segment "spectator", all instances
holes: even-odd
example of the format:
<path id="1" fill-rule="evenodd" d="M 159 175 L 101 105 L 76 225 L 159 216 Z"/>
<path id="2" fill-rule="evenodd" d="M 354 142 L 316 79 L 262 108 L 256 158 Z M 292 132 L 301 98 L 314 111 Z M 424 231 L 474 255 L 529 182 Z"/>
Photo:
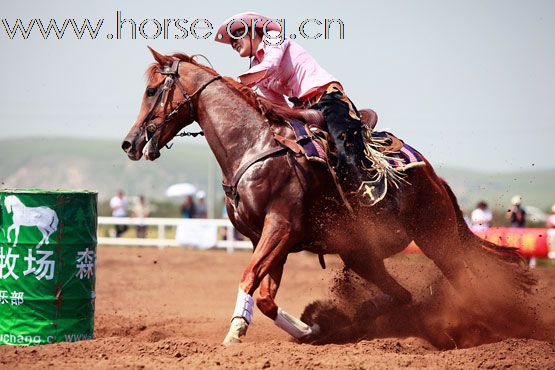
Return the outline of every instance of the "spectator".
<path id="1" fill-rule="evenodd" d="M 148 205 L 144 196 L 140 195 L 134 205 L 132 212 L 133 217 L 139 218 L 139 222 L 145 218 L 149 217 L 150 209 Z M 136 230 L 137 238 L 145 238 L 146 236 L 147 226 L 143 224 L 138 224 Z"/>
<path id="2" fill-rule="evenodd" d="M 189 195 L 188 197 L 187 195 L 182 205 L 180 210 L 182 218 L 193 218 L 196 212 L 196 209 L 195 204 L 193 200 L 193 197 Z"/>
<path id="3" fill-rule="evenodd" d="M 551 208 L 551 212 L 549 216 L 547 218 L 547 225 L 545 225 L 549 228 L 555 228 L 555 203 Z"/>
<path id="4" fill-rule="evenodd" d="M 110 205 L 112 212 L 112 217 L 128 217 L 128 203 L 123 190 L 118 190 L 117 194 L 110 200 Z M 116 225 L 115 230 L 116 231 L 115 236 L 119 237 L 128 229 L 128 225 Z"/>
<path id="5" fill-rule="evenodd" d="M 526 213 L 524 209 L 521 204 L 522 200 L 521 196 L 517 195 L 511 199 L 512 207 L 507 212 L 506 216 L 510 222 L 510 226 L 514 228 L 523 228 L 525 225 L 526 217 Z"/>
<path id="6" fill-rule="evenodd" d="M 463 216 L 463 218 L 465 222 L 468 227 L 471 227 L 472 225 L 470 218 L 466 209 L 464 208 L 460 208 L 460 210 Z"/>
<path id="7" fill-rule="evenodd" d="M 196 199 L 195 212 L 193 216 L 195 218 L 207 218 L 207 214 L 208 208 L 206 202 L 206 195 L 204 191 L 198 191 L 196 194 Z"/>
<path id="8" fill-rule="evenodd" d="M 478 232 L 487 230 L 490 226 L 493 216 L 491 211 L 488 207 L 488 204 L 484 201 L 480 201 L 472 212 L 471 215 L 471 222 L 472 226 L 471 227 L 473 231 L 478 231 Z"/>

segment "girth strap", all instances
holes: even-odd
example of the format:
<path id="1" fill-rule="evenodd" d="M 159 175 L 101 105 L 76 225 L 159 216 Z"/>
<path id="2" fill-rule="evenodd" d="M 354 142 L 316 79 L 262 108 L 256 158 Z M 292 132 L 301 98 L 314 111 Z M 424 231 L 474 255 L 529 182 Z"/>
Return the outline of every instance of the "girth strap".
<path id="1" fill-rule="evenodd" d="M 259 153 L 246 162 L 241 166 L 239 168 L 233 178 L 230 185 L 223 183 L 222 184 L 225 194 L 233 199 L 236 207 L 238 206 L 239 197 L 237 191 L 237 186 L 240 180 L 243 175 L 251 166 L 257 162 L 277 154 L 283 154 L 287 151 L 287 147 L 274 147 Z"/>

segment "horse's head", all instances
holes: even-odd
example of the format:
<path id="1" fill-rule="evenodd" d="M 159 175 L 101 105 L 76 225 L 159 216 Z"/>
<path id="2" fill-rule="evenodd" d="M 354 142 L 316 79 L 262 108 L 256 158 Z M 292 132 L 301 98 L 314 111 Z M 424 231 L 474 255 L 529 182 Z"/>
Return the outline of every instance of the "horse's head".
<path id="1" fill-rule="evenodd" d="M 145 159 L 154 160 L 160 156 L 160 148 L 164 147 L 182 128 L 193 122 L 195 118 L 194 107 L 192 100 L 194 93 L 189 94 L 180 79 L 180 64 L 181 60 L 172 56 L 163 55 L 148 47 L 156 61 L 148 70 L 148 82 L 137 119 L 122 143 L 122 148 L 131 160 L 139 160 L 144 153 Z"/>
<path id="2" fill-rule="evenodd" d="M 8 213 L 11 213 L 12 211 L 12 207 L 16 205 L 20 204 L 20 202 L 18 198 L 16 196 L 10 195 L 5 198 L 4 203 Z"/>

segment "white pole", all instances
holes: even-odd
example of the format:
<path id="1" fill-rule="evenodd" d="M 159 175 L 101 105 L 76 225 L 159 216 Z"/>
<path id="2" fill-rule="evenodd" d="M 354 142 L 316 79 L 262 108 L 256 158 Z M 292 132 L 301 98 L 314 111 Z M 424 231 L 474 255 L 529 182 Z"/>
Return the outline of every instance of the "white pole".
<path id="1" fill-rule="evenodd" d="M 215 181 L 216 163 L 214 155 L 209 151 L 208 160 L 208 173 L 207 206 L 208 210 L 207 211 L 207 216 L 210 220 L 215 218 L 215 213 L 214 211 L 216 202 L 215 195 Z"/>

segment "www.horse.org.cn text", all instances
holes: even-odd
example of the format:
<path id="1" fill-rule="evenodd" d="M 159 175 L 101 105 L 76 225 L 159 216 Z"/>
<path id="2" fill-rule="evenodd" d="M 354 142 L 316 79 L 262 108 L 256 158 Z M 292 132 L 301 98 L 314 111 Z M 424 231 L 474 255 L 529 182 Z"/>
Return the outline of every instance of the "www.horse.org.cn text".
<path id="1" fill-rule="evenodd" d="M 185 39 L 189 37 L 200 40 L 214 37 L 214 23 L 205 18 L 188 19 L 184 18 L 169 18 L 159 19 L 153 18 L 135 19 L 123 16 L 122 11 L 115 12 L 114 23 L 110 31 L 102 32 L 108 23 L 104 18 L 96 19 L 80 18 L 52 19 L 33 18 L 23 19 L 19 18 L 13 19 L 2 18 L 3 31 L 0 37 L 12 40 L 24 40 L 37 38 L 46 40 L 50 39 L 59 40 L 66 38 L 79 40 L 84 39 L 95 40 L 99 39 L 116 40 L 124 40 Z M 308 39 L 335 39 L 343 40 L 345 36 L 345 24 L 340 18 L 327 18 L 323 19 L 307 18 L 301 21 L 293 28 L 296 32 L 288 33 L 287 23 L 285 18 L 267 21 L 262 27 L 264 34 L 276 44 L 280 44 L 287 37 L 293 39 L 299 38 Z M 266 28 L 268 22 L 274 22 L 280 24 L 282 31 L 278 34 L 268 35 Z M 234 21 L 240 22 L 248 26 L 253 26 L 239 19 Z M 247 34 L 238 37 L 231 35 L 229 37 L 238 38 L 246 37 Z M 223 35 L 217 35 L 220 39 Z"/>

